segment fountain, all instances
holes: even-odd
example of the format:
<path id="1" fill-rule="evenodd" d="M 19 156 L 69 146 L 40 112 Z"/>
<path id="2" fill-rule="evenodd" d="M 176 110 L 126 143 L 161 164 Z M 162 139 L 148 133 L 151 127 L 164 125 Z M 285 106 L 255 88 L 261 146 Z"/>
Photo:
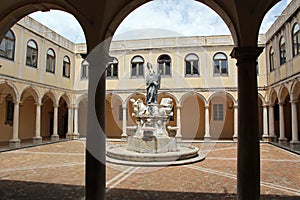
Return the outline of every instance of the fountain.
<path id="1" fill-rule="evenodd" d="M 133 115 L 136 120 L 136 126 L 130 127 L 131 131 L 128 137 L 127 144 L 121 144 L 109 146 L 107 149 L 107 161 L 111 163 L 132 165 L 153 166 L 175 165 L 191 163 L 203 160 L 205 156 L 199 152 L 198 148 L 190 145 L 178 144 L 175 135 L 179 127 L 175 127 L 167 126 L 168 119 L 174 115 L 172 111 L 173 105 L 173 100 L 170 98 L 162 98 L 160 104 L 157 103 L 157 92 L 160 87 L 160 72 L 158 75 L 153 71 L 151 63 L 146 63 L 150 73 L 146 76 L 147 94 L 147 105 L 140 99 L 130 99 L 133 109 Z"/>

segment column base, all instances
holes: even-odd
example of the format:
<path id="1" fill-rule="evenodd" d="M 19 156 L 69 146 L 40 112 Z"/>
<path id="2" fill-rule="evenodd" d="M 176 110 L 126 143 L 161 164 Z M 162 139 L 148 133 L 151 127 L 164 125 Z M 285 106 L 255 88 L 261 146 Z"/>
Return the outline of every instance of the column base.
<path id="1" fill-rule="evenodd" d="M 21 143 L 20 139 L 12 139 L 14 140 L 10 140 L 9 143 L 9 148 L 20 148 L 21 147 Z"/>
<path id="2" fill-rule="evenodd" d="M 126 142 L 128 137 L 127 135 L 121 135 L 121 141 L 122 141 Z"/>
<path id="3" fill-rule="evenodd" d="M 59 135 L 52 135 L 51 137 L 51 141 L 59 141 Z"/>
<path id="4" fill-rule="evenodd" d="M 238 141 L 238 137 L 237 136 L 233 136 L 233 141 L 237 142 Z"/>
<path id="5" fill-rule="evenodd" d="M 33 144 L 35 145 L 39 144 L 42 144 L 42 137 L 34 137 L 33 140 Z"/>
<path id="6" fill-rule="evenodd" d="M 262 135 L 262 141 L 269 142 L 271 141 L 271 137 L 268 135 Z"/>
<path id="7" fill-rule="evenodd" d="M 210 141 L 211 139 L 211 137 L 204 136 L 204 141 Z"/>
<path id="8" fill-rule="evenodd" d="M 278 142 L 278 138 L 275 136 L 270 136 L 270 142 Z"/>
<path id="9" fill-rule="evenodd" d="M 286 138 L 279 138 L 279 144 L 283 146 L 287 146 L 288 144 L 288 142 Z"/>
<path id="10" fill-rule="evenodd" d="M 182 136 L 176 136 L 175 138 L 177 142 L 181 142 L 182 140 Z"/>
<path id="11" fill-rule="evenodd" d="M 291 149 L 298 151 L 300 151 L 300 141 L 291 141 L 290 144 Z"/>
<path id="12" fill-rule="evenodd" d="M 66 135 L 66 139 L 72 140 L 77 139 L 79 139 L 79 135 L 80 137 L 79 133 L 67 133 Z"/>

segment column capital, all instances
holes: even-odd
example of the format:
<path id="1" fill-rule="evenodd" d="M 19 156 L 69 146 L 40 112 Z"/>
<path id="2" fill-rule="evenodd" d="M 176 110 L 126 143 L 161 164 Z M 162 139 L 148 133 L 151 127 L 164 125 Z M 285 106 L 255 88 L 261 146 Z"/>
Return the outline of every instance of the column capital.
<path id="1" fill-rule="evenodd" d="M 263 47 L 234 47 L 231 53 L 230 54 L 231 57 L 237 59 L 237 66 L 242 63 L 246 62 L 246 63 L 254 61 L 255 63 L 257 58 L 262 52 L 263 51 Z"/>
<path id="2" fill-rule="evenodd" d="M 299 100 L 297 99 L 292 99 L 294 100 L 290 100 L 291 105 L 292 104 L 295 104 L 299 102 Z"/>
<path id="3" fill-rule="evenodd" d="M 182 109 L 184 107 L 181 105 L 176 105 L 177 110 L 178 109 Z"/>

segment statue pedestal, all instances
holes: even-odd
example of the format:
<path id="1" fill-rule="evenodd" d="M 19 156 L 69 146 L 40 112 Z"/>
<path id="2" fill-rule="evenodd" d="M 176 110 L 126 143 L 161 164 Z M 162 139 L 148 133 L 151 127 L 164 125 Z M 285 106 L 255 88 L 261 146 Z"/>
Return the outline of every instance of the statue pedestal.
<path id="1" fill-rule="evenodd" d="M 127 149 L 131 151 L 133 151 L 141 153 L 157 153 L 176 152 L 177 150 L 177 146 L 175 138 L 165 137 L 159 137 L 153 136 L 147 137 L 133 136 L 129 136 Z"/>

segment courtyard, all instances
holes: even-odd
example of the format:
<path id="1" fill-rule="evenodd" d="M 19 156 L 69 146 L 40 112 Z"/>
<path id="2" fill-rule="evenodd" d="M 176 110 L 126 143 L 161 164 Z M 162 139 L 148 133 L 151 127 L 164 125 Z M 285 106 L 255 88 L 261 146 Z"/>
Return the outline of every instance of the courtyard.
<path id="1" fill-rule="evenodd" d="M 232 199 L 236 199 L 236 187 L 237 143 L 233 142 L 220 141 L 207 143 L 199 142 L 192 144 L 201 148 L 201 152 L 207 154 L 204 161 L 192 164 L 179 166 L 157 167 L 146 167 L 120 166 L 107 164 L 106 177 L 106 199 L 134 199 L 138 200 L 145 199 Z M 0 153 L 0 200 L 6 200 L 41 199 L 45 200 L 50 199 L 76 199 L 80 200 L 84 199 L 85 169 L 85 140 L 72 140 L 9 151 L 4 151 Z M 296 154 L 267 143 L 260 143 L 261 165 L 261 199 L 282 199 L 291 200 L 300 198 L 300 156 Z M 108 146 L 116 142 L 107 142 Z"/>

